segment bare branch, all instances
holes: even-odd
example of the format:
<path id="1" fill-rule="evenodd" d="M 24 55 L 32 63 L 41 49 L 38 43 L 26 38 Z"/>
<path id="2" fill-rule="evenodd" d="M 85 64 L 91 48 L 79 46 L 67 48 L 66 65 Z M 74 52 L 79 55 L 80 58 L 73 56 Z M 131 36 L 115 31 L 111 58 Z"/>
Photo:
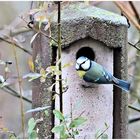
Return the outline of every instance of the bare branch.
<path id="1" fill-rule="evenodd" d="M 140 26 L 138 22 L 132 17 L 134 16 L 129 15 L 131 14 L 127 12 L 126 8 L 123 7 L 119 2 L 115 1 L 114 0 L 115 5 L 120 9 L 122 13 L 124 13 L 129 20 L 133 23 L 138 30 L 140 30 Z"/>
<path id="2" fill-rule="evenodd" d="M 1 89 L 8 93 L 12 95 L 13 96 L 18 97 L 16 98 L 20 98 L 20 97 L 19 93 L 10 87 L 8 86 L 6 86 Z M 31 103 L 33 102 L 29 99 L 23 96 L 22 95 L 23 100 L 28 101 L 26 102 Z"/>
<path id="3" fill-rule="evenodd" d="M 136 46 L 139 44 L 139 40 L 136 44 L 131 44 L 133 43 L 128 42 L 129 45 L 134 47 L 135 48 L 139 51 L 140 51 L 140 48 Z"/>
<path id="4" fill-rule="evenodd" d="M 132 1 L 129 1 L 129 3 L 135 14 L 137 20 L 140 25 L 140 16 L 135 6 Z"/>
<path id="5" fill-rule="evenodd" d="M 52 40 L 58 44 L 57 40 L 56 40 L 50 36 L 49 36 L 45 33 L 42 31 L 37 29 L 33 26 L 30 26 L 29 23 L 30 22 L 28 22 L 22 17 L 20 17 L 22 20 L 26 22 L 29 28 L 38 33 L 40 33 L 46 37 Z"/>
<path id="6" fill-rule="evenodd" d="M 4 41 L 10 44 L 13 44 L 13 42 L 15 46 L 25 52 L 29 54 L 29 55 L 33 55 L 32 54 L 31 52 L 20 45 L 7 39 L 3 38 L 0 37 L 0 40 Z"/>
<path id="7" fill-rule="evenodd" d="M 136 111 L 140 112 L 140 109 L 137 108 L 133 106 L 129 105 L 128 106 L 128 107 Z"/>
<path id="8" fill-rule="evenodd" d="M 132 123 L 136 123 L 134 122 L 140 121 L 140 117 L 136 117 L 136 118 L 129 119 L 129 124 Z"/>

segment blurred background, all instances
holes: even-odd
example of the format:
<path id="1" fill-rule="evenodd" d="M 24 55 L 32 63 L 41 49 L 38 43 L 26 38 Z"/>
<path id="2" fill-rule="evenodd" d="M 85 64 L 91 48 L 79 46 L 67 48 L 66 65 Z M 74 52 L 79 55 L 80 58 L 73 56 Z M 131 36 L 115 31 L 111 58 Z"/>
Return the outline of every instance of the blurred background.
<path id="1" fill-rule="evenodd" d="M 8 77 L 17 77 L 17 71 L 16 69 L 14 53 L 12 45 L 4 41 L 1 38 L 5 36 L 11 30 L 16 34 L 23 30 L 20 29 L 28 25 L 19 17 L 24 15 L 25 17 L 29 15 L 29 11 L 32 3 L 28 1 L 22 2 L 19 1 L 15 2 L 10 1 L 6 2 L 0 2 L 0 55 L 0 60 L 5 61 L 11 61 L 14 63 L 11 65 L 9 65 L 10 72 L 7 73 Z M 135 105 L 139 111 L 135 111 L 135 110 L 130 108 L 128 109 L 129 113 L 129 138 L 140 138 L 140 107 L 138 100 L 140 96 L 140 63 L 140 51 L 133 47 L 128 44 L 127 49 L 128 47 L 128 79 L 133 82 L 133 86 L 132 93 L 129 97 L 129 104 Z M 20 113 L 20 102 L 19 98 L 9 94 L 12 91 L 7 89 L 3 88 L 5 89 L 0 89 L 0 128 L 6 128 L 10 131 L 13 131 L 17 136 L 21 136 Z M 18 61 L 20 74 L 21 76 L 25 74 L 30 72 L 29 63 L 31 59 L 31 55 L 20 49 L 16 47 Z M 19 46 L 24 47 L 27 51 L 32 52 L 30 41 L 32 37 L 33 33 L 30 31 L 24 32 L 17 35 L 15 37 L 18 41 Z M 115 3 L 110 1 L 109 2 L 105 1 L 105 2 L 100 1 L 98 2 L 89 2 L 88 4 L 107 10 L 117 13 L 121 16 L 121 11 Z M 134 44 L 139 41 L 140 33 L 133 23 L 130 21 L 130 28 L 128 28 L 128 41 Z M 30 100 L 31 100 L 31 84 L 25 80 L 22 83 L 22 91 L 24 96 Z M 120 4 L 126 8 L 126 12 L 131 13 L 131 17 L 135 19 L 135 15 L 131 7 L 128 2 L 120 2 Z M 16 78 L 8 79 L 12 83 L 10 87 L 15 91 L 19 92 L 18 82 Z M 31 109 L 31 103 L 28 101 L 24 101 L 24 111 Z M 140 15 L 140 1 L 132 1 L 135 7 Z M 4 65 L 0 65 L 0 75 L 5 75 L 5 69 Z M 31 114 L 25 114 L 26 122 L 26 128 L 27 126 L 27 121 L 31 116 Z"/>

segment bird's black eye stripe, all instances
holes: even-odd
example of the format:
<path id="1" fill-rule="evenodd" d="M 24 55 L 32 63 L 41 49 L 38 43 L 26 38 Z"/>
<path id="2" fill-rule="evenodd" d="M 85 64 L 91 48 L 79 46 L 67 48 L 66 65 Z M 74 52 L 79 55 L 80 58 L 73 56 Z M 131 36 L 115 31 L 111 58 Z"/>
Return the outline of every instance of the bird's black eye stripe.
<path id="1" fill-rule="evenodd" d="M 87 61 L 83 61 L 85 62 L 81 63 L 81 65 L 85 63 Z"/>

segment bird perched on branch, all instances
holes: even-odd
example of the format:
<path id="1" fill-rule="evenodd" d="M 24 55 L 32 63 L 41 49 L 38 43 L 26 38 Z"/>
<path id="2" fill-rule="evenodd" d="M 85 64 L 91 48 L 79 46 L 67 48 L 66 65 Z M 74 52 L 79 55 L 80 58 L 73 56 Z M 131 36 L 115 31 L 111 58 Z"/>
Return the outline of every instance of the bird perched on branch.
<path id="1" fill-rule="evenodd" d="M 87 82 L 95 83 L 100 84 L 113 84 L 122 89 L 126 91 L 129 91 L 130 89 L 130 83 L 127 81 L 119 79 L 115 77 L 102 66 L 94 61 L 91 60 L 84 56 L 79 57 L 76 61 L 76 66 L 75 66 L 78 73 L 80 77 L 84 79 Z"/>

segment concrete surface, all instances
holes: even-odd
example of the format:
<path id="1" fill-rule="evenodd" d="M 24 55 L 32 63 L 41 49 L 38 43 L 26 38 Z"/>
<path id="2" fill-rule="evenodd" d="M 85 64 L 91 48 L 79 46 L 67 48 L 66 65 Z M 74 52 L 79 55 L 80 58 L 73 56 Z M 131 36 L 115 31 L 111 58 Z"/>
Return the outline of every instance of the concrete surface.
<path id="1" fill-rule="evenodd" d="M 81 84 L 88 84 L 81 80 L 78 76 L 75 69 L 76 53 L 81 47 L 90 46 L 94 50 L 95 54 L 95 61 L 101 64 L 107 69 L 113 73 L 120 78 L 126 79 L 127 73 L 127 52 L 126 48 L 127 36 L 127 22 L 125 18 L 116 14 L 97 8 L 90 6 L 81 5 L 71 5 L 66 9 L 62 10 L 62 17 L 61 21 L 62 29 L 62 46 L 64 49 L 62 55 L 62 64 L 73 62 L 74 66 L 63 69 L 62 73 L 63 79 L 67 78 L 69 89 L 64 95 L 64 114 L 70 114 L 70 105 L 72 104 L 73 117 L 77 117 L 80 113 L 84 111 L 83 115 L 88 119 L 87 123 L 82 127 L 82 131 L 77 138 L 95 138 L 96 131 L 99 130 L 104 131 L 104 123 L 108 123 L 109 128 L 106 132 L 109 138 L 126 138 L 127 132 L 127 108 L 126 110 L 127 103 L 127 96 L 124 92 L 117 88 L 114 88 L 114 93 L 112 85 L 96 85 L 92 88 L 82 88 Z M 52 30 L 52 37 L 57 38 L 57 32 L 56 19 L 55 15 L 51 26 Z M 56 108 L 58 108 L 58 99 L 56 99 Z M 78 109 L 74 109 L 77 104 L 81 106 L 76 108 Z M 112 100 L 116 98 L 118 100 Z M 115 126 L 112 124 L 115 123 Z"/>

